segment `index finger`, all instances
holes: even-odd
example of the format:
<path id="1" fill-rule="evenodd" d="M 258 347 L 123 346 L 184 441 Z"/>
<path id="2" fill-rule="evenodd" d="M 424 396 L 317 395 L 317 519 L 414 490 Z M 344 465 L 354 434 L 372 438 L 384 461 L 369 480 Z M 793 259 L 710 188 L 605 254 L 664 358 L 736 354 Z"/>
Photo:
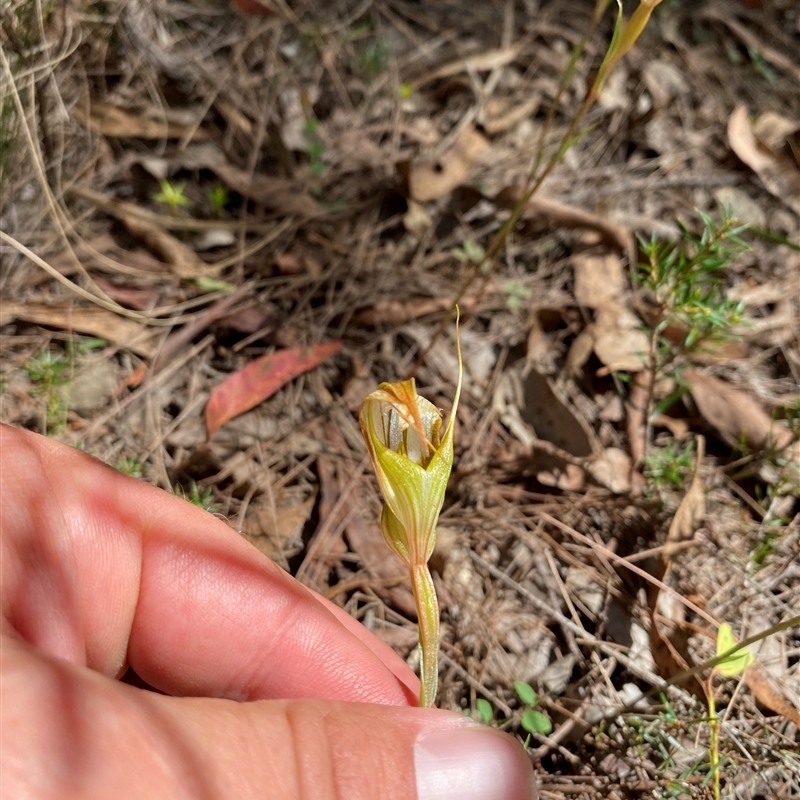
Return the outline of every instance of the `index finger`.
<path id="1" fill-rule="evenodd" d="M 129 666 L 149 684 L 170 694 L 226 697 L 238 699 L 311 697 L 401 705 L 412 703 L 419 684 L 402 659 L 343 612 L 303 587 L 218 519 L 176 497 L 125 476 L 85 454 L 32 433 L 0 425 L 0 527 L 2 531 L 0 581 L 3 634 L 16 634 L 49 653 L 117 677 Z"/>

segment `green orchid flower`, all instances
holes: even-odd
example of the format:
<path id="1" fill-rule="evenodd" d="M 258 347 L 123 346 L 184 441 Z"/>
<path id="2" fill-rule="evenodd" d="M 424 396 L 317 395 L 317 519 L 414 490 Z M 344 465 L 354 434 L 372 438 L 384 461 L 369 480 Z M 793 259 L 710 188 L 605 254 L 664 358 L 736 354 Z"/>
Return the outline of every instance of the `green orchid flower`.
<path id="1" fill-rule="evenodd" d="M 435 545 L 436 528 L 453 462 L 455 420 L 462 386 L 462 364 L 460 342 L 457 338 L 459 371 L 457 387 L 450 416 L 442 433 L 442 411 L 417 393 L 414 379 L 393 383 L 383 383 L 363 401 L 360 410 L 360 425 L 385 503 L 381 518 L 381 529 L 387 544 L 408 566 L 418 615 L 421 659 L 421 706 L 433 706 L 438 683 L 438 653 L 439 609 L 434 585 L 427 564 Z"/>

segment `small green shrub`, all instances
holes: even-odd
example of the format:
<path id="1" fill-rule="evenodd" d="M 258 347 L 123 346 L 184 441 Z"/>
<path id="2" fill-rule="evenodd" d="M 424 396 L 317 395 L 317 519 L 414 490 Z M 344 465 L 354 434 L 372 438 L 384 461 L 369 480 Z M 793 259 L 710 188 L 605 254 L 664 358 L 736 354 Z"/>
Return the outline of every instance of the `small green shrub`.
<path id="1" fill-rule="evenodd" d="M 47 436 L 62 430 L 66 426 L 68 407 L 61 389 L 72 379 L 73 361 L 63 354 L 45 350 L 37 356 L 29 358 L 22 369 L 32 384 L 31 394 L 44 397 L 43 431 Z"/>

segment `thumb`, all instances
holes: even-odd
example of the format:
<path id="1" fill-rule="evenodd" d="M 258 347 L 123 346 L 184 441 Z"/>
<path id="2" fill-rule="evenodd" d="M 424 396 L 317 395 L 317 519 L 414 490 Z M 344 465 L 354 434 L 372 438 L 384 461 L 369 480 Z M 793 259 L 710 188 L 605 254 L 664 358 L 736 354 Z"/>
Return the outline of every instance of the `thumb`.
<path id="1" fill-rule="evenodd" d="M 104 798 L 168 798 L 306 800 L 529 800 L 533 793 L 532 768 L 520 744 L 504 734 L 476 724 L 461 715 L 438 710 L 311 700 L 269 700 L 240 703 L 225 699 L 167 697 L 122 684 L 90 670 L 42 655 L 20 641 L 3 637 L 1 695 L 4 728 L 14 732 L 0 751 L 0 793 L 3 797 Z"/>

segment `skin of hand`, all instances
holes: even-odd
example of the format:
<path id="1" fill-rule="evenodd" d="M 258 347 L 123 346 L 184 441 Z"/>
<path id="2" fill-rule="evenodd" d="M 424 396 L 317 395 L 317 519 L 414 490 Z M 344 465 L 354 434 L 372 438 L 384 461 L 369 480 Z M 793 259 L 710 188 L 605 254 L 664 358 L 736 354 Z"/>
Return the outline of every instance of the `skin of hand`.
<path id="1" fill-rule="evenodd" d="M 518 742 L 455 713 L 415 707 L 419 682 L 403 661 L 389 648 L 341 610 L 299 584 L 219 520 L 179 498 L 123 475 L 81 452 L 32 433 L 0 425 L 0 798 L 31 798 L 163 798 L 311 800 L 529 800 L 533 791 L 532 767 Z M 130 668 L 156 692 L 117 680 Z"/>

